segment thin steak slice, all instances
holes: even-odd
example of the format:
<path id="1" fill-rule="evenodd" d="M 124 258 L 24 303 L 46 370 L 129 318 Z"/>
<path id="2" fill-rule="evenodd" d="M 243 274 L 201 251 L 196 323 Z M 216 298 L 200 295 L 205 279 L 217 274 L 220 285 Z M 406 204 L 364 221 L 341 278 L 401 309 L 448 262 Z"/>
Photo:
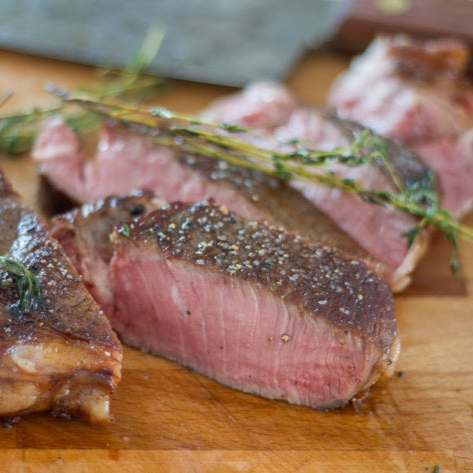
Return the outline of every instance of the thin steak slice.
<path id="1" fill-rule="evenodd" d="M 390 283 L 393 290 L 400 291 L 409 284 L 411 274 L 417 263 L 425 253 L 429 239 L 428 231 L 418 237 L 413 245 L 409 247 L 405 236 L 418 222 L 416 218 L 390 208 L 371 204 L 363 201 L 358 197 L 311 182 L 300 180 L 291 180 L 290 185 L 299 191 L 315 206 L 326 214 L 361 246 L 382 263 L 385 267 L 383 274 Z M 328 150 L 349 145 L 354 139 L 354 132 L 362 132 L 363 126 L 340 118 L 326 110 L 314 107 L 298 106 L 289 116 L 286 123 L 274 127 L 271 119 L 266 123 L 260 118 L 259 122 L 261 127 L 250 133 L 243 133 L 237 136 L 241 139 L 269 149 L 293 151 L 294 147 L 288 143 L 296 139 L 304 147 L 322 150 Z M 378 162 L 370 162 L 361 166 L 351 167 L 338 164 L 328 164 L 321 172 L 332 171 L 340 177 L 356 181 L 368 189 L 396 191 L 392 178 L 383 166 Z M 385 140 L 391 167 L 400 182 L 425 180 L 430 171 L 410 150 L 390 140 Z M 209 119 L 225 116 L 229 107 L 235 124 L 241 125 L 244 121 L 245 115 L 243 105 L 238 109 L 233 108 L 239 97 L 245 104 L 244 91 L 220 99 L 203 112 L 203 116 Z M 253 90 L 258 88 L 260 84 L 256 83 L 249 86 Z M 264 115 L 263 106 L 262 102 L 260 115 Z M 237 111 L 242 115 L 239 119 Z"/>
<path id="2" fill-rule="evenodd" d="M 200 204 L 173 203 L 166 209 L 156 210 L 129 223 L 126 232 L 120 224 L 111 235 L 115 251 L 110 265 L 115 301 L 112 323 L 125 343 L 170 359 L 233 388 L 271 398 L 321 409 L 344 405 L 380 378 L 392 374 L 399 349 L 392 297 L 388 284 L 358 261 L 328 246 L 313 243 L 257 221 L 245 219 L 223 207 Z"/>
<path id="3" fill-rule="evenodd" d="M 473 88 L 465 73 L 470 54 L 466 45 L 459 41 L 450 39 L 420 40 L 403 35 L 378 36 L 364 54 L 355 58 L 348 70 L 335 81 L 328 96 L 328 102 L 341 116 L 356 120 L 383 135 L 390 137 L 410 146 L 426 164 L 434 170 L 439 177 L 443 192 L 442 205 L 457 217 L 461 217 L 473 207 Z"/>
<path id="4" fill-rule="evenodd" d="M 111 195 L 125 195 L 138 188 L 152 191 L 167 201 L 202 202 L 210 199 L 246 217 L 270 222 L 315 241 L 337 246 L 359 258 L 381 273 L 385 272 L 382 263 L 376 260 L 354 240 L 338 228 L 336 224 L 316 208 L 299 192 L 280 180 L 252 170 L 242 168 L 199 155 L 179 153 L 174 149 L 157 145 L 149 138 L 117 126 L 103 124 L 95 159 L 87 159 L 81 151 L 78 139 L 60 118 L 55 118 L 41 133 L 36 143 L 34 156 L 38 163 L 38 170 L 45 180 L 63 195 L 78 204 L 104 199 Z"/>
<path id="5" fill-rule="evenodd" d="M 120 379 L 122 354 L 121 346 L 106 317 L 86 290 L 78 274 L 56 240 L 50 237 L 45 227 L 30 208 L 21 202 L 4 175 L 0 172 L 0 223 L 2 230 L 0 238 L 0 254 L 17 261 L 37 276 L 40 284 L 42 304 L 28 310 L 20 303 L 17 279 L 0 264 L 0 370 L 0 418 L 11 418 L 34 412 L 50 411 L 54 416 L 83 418 L 95 423 L 109 422 L 109 398 Z"/>

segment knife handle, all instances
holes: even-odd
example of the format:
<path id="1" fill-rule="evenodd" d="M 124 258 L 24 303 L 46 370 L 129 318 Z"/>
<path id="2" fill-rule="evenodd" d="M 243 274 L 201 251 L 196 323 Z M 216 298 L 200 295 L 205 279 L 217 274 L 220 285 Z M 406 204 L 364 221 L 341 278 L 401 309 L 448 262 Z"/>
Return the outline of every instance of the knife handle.
<path id="1" fill-rule="evenodd" d="M 395 33 L 402 32 L 419 37 L 428 38 L 444 36 L 458 38 L 464 40 L 473 48 L 473 0 L 352 0 L 345 17 L 342 21 L 338 32 L 334 40 L 334 45 L 349 52 L 363 51 L 377 33 Z"/>

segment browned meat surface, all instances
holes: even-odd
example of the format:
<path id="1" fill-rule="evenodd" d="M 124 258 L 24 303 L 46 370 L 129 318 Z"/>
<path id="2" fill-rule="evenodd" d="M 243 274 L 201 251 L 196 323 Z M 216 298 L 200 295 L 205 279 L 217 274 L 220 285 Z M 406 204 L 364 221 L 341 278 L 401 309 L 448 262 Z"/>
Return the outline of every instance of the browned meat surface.
<path id="1" fill-rule="evenodd" d="M 172 149 L 157 145 L 145 137 L 120 128 L 104 125 L 94 160 L 87 160 L 80 150 L 78 140 L 62 121 L 54 120 L 41 134 L 36 144 L 35 155 L 40 173 L 57 189 L 77 203 L 99 200 L 111 195 L 127 194 L 135 189 L 151 190 L 168 201 L 179 201 L 195 202 L 212 200 L 247 217 L 270 222 L 315 241 L 336 246 L 360 258 L 382 273 L 384 268 L 331 220 L 318 210 L 299 192 L 278 179 L 253 171 L 201 156 L 178 153 Z"/>
<path id="2" fill-rule="evenodd" d="M 245 219 L 223 207 L 195 204 L 173 203 L 169 208 L 154 211 L 129 223 L 129 231 L 123 231 L 124 224 L 117 226 L 112 236 L 115 252 L 110 266 L 115 303 L 112 323 L 124 342 L 175 361 L 231 387 L 266 397 L 319 408 L 342 406 L 381 377 L 392 374 L 399 349 L 392 298 L 388 285 L 360 262 L 332 248 L 310 242 L 257 221 Z"/>
<path id="3" fill-rule="evenodd" d="M 5 418 L 20 416 L 32 412 L 50 411 L 54 415 L 64 417 L 80 417 L 99 424 L 109 421 L 109 398 L 120 379 L 122 354 L 121 346 L 107 319 L 84 287 L 80 277 L 56 240 L 50 237 L 47 230 L 32 210 L 22 203 L 3 174 L 0 174 L 0 254 L 17 261 L 37 276 L 40 284 L 42 304 L 28 310 L 19 302 L 18 281 L 0 264 L 0 392 L 0 417 Z"/>
<path id="4" fill-rule="evenodd" d="M 397 66 L 400 72 L 410 76 L 419 77 L 425 80 L 437 80 L 439 77 L 444 76 L 456 79 L 462 79 L 464 75 L 468 65 L 470 53 L 466 44 L 459 40 L 451 38 L 444 38 L 435 40 L 415 39 L 404 34 L 391 37 L 389 44 L 388 54 L 397 62 Z"/>
<path id="5" fill-rule="evenodd" d="M 402 35 L 378 37 L 364 54 L 354 59 L 350 68 L 337 79 L 333 85 L 328 98 L 329 105 L 337 110 L 340 115 L 357 121 L 384 135 L 409 145 L 427 165 L 435 171 L 439 177 L 443 193 L 442 205 L 458 218 L 469 212 L 473 205 L 473 87 L 464 74 L 470 55 L 467 47 L 459 41 L 444 39 L 421 41 Z"/>

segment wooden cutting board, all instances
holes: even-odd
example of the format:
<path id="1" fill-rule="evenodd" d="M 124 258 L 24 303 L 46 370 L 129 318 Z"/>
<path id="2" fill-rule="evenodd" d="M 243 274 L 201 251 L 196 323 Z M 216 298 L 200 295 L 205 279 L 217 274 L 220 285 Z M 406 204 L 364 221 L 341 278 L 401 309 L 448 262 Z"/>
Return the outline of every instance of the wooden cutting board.
<path id="1" fill-rule="evenodd" d="M 414 284 L 406 293 L 396 298 L 395 305 L 403 347 L 396 375 L 389 380 L 374 387 L 368 397 L 355 406 L 329 412 L 320 412 L 275 401 L 266 400 L 229 389 L 167 361 L 125 347 L 122 383 L 112 400 L 113 422 L 106 426 L 94 426 L 83 422 L 58 420 L 46 415 L 31 415 L 11 428 L 0 428 L 0 471 L 20 473 L 71 472 L 250 472 L 467 472 L 473 469 L 473 245 L 461 244 L 462 275 L 450 276 L 447 266 L 448 246 L 438 237 L 416 274 Z M 88 68 L 0 51 L 0 96 L 12 89 L 16 94 L 8 109 L 22 109 L 52 100 L 42 89 L 47 80 L 66 88 L 89 84 L 94 80 L 94 71 Z M 320 52 L 307 55 L 288 80 L 289 85 L 303 102 L 321 104 L 332 79 L 347 66 L 347 58 Z M 160 98 L 160 104 L 184 111 L 196 111 L 217 96 L 230 92 L 227 88 L 180 82 L 175 82 L 169 92 Z M 1 164 L 18 189 L 30 203 L 36 203 L 36 171 L 28 156 L 17 160 L 2 158 Z M 466 222 L 473 225 L 472 216 Z"/>

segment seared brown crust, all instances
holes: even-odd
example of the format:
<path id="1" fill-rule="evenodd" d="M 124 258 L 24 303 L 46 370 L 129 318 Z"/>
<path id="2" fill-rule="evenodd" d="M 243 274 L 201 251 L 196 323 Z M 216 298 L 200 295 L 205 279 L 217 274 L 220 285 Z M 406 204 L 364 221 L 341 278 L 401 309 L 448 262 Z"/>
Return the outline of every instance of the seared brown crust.
<path id="1" fill-rule="evenodd" d="M 461 41 L 453 38 L 448 38 L 432 40 L 428 40 L 416 39 L 407 35 L 400 34 L 391 37 L 389 52 L 390 55 L 397 60 L 397 68 L 401 73 L 410 75 L 425 80 L 436 79 L 440 76 L 445 76 L 458 79 L 463 77 L 468 66 L 470 55 L 467 45 Z"/>
<path id="2" fill-rule="evenodd" d="M 190 167 L 196 172 L 210 179 L 235 188 L 250 201 L 253 206 L 271 223 L 282 226 L 287 230 L 301 235 L 314 241 L 337 245 L 339 248 L 357 252 L 361 256 L 368 257 L 367 253 L 362 250 L 357 243 L 330 220 L 327 216 L 317 209 L 298 191 L 289 186 L 281 180 L 257 171 L 240 167 L 200 155 L 181 154 L 179 158 L 183 164 Z"/>
<path id="3" fill-rule="evenodd" d="M 39 184 L 37 197 L 37 201 L 40 209 L 44 215 L 49 216 L 66 212 L 82 204 L 81 203 L 73 199 L 60 190 L 49 180 L 47 176 L 40 174 L 39 177 Z"/>
<path id="4" fill-rule="evenodd" d="M 132 241 L 158 246 L 168 258 L 176 258 L 190 261 L 197 267 L 204 267 L 233 278 L 250 282 L 299 307 L 301 312 L 313 317 L 324 317 L 340 329 L 360 334 L 384 352 L 391 346 L 396 335 L 392 296 L 388 285 L 356 258 L 349 258 L 335 248 L 310 242 L 298 236 L 289 234 L 257 221 L 246 220 L 225 208 L 200 204 L 191 205 L 173 202 L 168 209 L 158 210 L 129 223 L 129 236 L 117 228 L 112 237 L 118 252 Z"/>

